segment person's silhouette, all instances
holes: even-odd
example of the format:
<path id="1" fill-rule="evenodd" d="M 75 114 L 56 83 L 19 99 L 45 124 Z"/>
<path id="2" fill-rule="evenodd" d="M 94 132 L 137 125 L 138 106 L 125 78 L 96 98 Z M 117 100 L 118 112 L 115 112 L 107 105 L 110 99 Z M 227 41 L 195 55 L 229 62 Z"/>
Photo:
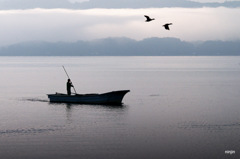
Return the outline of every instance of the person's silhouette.
<path id="1" fill-rule="evenodd" d="M 67 84 L 67 95 L 71 95 L 71 87 L 73 87 L 72 83 L 70 79 L 68 79 L 66 86 Z"/>

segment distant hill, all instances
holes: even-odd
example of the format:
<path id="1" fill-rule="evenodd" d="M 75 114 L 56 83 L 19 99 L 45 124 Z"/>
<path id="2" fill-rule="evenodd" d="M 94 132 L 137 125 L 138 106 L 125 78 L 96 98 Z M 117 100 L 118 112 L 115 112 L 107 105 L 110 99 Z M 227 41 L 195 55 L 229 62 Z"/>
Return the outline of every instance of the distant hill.
<path id="1" fill-rule="evenodd" d="M 0 8 L 1 10 L 10 9 L 22 9 L 43 8 L 58 8 L 79 9 L 100 8 L 152 8 L 173 7 L 193 7 L 191 8 L 200 7 L 221 7 L 219 6 L 228 7 L 240 7 L 240 2 L 238 1 L 227 1 L 223 3 L 200 3 L 187 0 L 147 0 L 147 2 L 142 0 L 123 0 L 119 1 L 109 0 L 91 0 L 80 3 L 70 3 L 70 1 L 66 0 L 0 0 Z"/>
<path id="2" fill-rule="evenodd" d="M 224 55 L 222 56 L 240 55 L 240 41 L 207 41 L 196 44 L 190 42 L 182 41 L 176 38 L 150 38 L 139 41 L 127 38 L 108 38 L 104 39 L 100 39 L 91 41 L 79 41 L 71 43 L 67 42 L 59 42 L 55 43 L 45 42 L 30 42 L 20 43 L 0 48 L 0 56 L 211 56 Z"/>

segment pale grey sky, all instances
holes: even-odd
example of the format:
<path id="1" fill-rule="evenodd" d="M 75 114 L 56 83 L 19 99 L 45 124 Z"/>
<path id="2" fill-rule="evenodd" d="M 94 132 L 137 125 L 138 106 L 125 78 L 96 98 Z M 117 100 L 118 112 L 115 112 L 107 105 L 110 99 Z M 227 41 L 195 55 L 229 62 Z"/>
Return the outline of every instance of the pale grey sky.
<path id="1" fill-rule="evenodd" d="M 221 3 L 225 2 L 234 1 L 240 1 L 240 0 L 189 0 L 192 1 L 199 2 L 203 3 L 208 2 L 212 3 L 217 2 Z"/>
<path id="2" fill-rule="evenodd" d="M 49 41 L 53 42 L 60 41 L 67 41 L 88 40 L 111 37 L 126 37 L 138 40 L 151 37 L 172 37 L 179 38 L 186 41 L 211 40 L 240 40 L 240 21 L 238 20 L 240 15 L 240 8 L 231 9 L 221 7 L 223 8 L 200 8 L 196 9 L 188 8 L 160 8 L 138 9 L 96 9 L 80 10 L 58 9 L 41 9 L 19 10 L 10 10 L 0 11 L 1 26 L 0 31 L 0 45 L 6 45 L 26 41 Z M 143 15 L 146 14 L 157 19 L 147 24 Z M 165 30 L 162 25 L 170 22 L 174 24 L 170 27 L 170 31 Z"/>
<path id="3" fill-rule="evenodd" d="M 230 7 L 240 7 L 240 3 L 239 0 L 158 0 L 105 0 L 0 0 L 0 9 L 4 10 L 5 9 L 22 9 L 43 8 L 58 8 L 79 9 L 104 8 L 146 8 L 153 7 L 157 8 L 168 7 L 201 7 L 205 6 L 212 7 L 217 7 L 221 6 Z M 211 4 L 207 4 L 195 3 L 198 2 L 231 2 L 234 1 L 239 3 L 235 3 Z"/>
<path id="4" fill-rule="evenodd" d="M 69 2 L 74 3 L 80 3 L 85 2 L 90 0 L 68 0 Z"/>
<path id="5" fill-rule="evenodd" d="M 80 40 L 89 40 L 101 38 L 116 37 L 126 37 L 138 40 L 153 37 L 173 37 L 188 41 L 211 40 L 240 40 L 240 22 L 238 17 L 240 16 L 240 8 L 227 8 L 223 7 L 211 8 L 204 7 L 198 8 L 170 8 L 164 7 L 166 8 L 120 9 L 87 9 L 83 10 L 77 9 L 39 9 L 16 9 L 0 10 L 0 19 L 1 23 L 0 30 L 0 46 L 8 45 L 26 41 L 48 41 L 52 42 L 63 41 L 70 42 Z M 33 0 L 21 0 L 21 4 L 19 0 L 0 0 L 0 4 L 6 2 L 21 5 L 35 4 Z M 67 0 L 38 0 L 37 3 L 53 5 L 56 3 L 62 4 L 66 4 Z M 149 15 L 157 20 L 147 23 L 145 21 L 144 15 Z M 170 27 L 170 31 L 165 30 L 162 26 L 163 25 L 170 22 L 174 24 Z M 75 4 L 77 0 L 71 0 L 71 4 Z M 120 2 L 129 3 L 131 2 L 127 0 Z M 105 0 L 92 0 L 100 2 Z M 151 2 L 138 0 L 146 3 Z M 176 0 L 180 2 L 185 0 Z M 83 2 L 87 0 L 79 0 Z"/>

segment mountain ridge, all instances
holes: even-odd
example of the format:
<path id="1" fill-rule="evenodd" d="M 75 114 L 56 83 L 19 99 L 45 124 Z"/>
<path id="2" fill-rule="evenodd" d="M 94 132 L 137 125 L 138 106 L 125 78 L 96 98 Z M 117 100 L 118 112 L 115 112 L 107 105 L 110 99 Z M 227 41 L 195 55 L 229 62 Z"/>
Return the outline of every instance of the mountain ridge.
<path id="1" fill-rule="evenodd" d="M 132 39 L 124 37 L 120 38 L 107 38 L 88 41 L 64 42 L 47 42 L 43 41 L 25 42 L 2 47 L 0 49 L 0 56 L 220 56 L 240 56 L 240 40 L 236 41 L 208 41 L 198 42 L 198 44 L 191 42 L 182 41 L 177 38 L 159 38 L 155 37 L 151 38 L 147 38 L 139 41 Z"/>

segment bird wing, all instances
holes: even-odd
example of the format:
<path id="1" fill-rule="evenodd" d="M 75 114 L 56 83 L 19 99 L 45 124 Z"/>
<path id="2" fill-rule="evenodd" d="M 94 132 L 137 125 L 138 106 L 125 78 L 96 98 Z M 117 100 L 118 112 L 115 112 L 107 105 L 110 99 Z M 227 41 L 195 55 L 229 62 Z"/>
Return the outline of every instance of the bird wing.
<path id="1" fill-rule="evenodd" d="M 149 16 L 145 15 L 143 16 L 145 17 L 149 20 L 150 19 Z"/>
<path id="2" fill-rule="evenodd" d="M 164 24 L 166 25 L 163 25 L 166 30 L 169 30 L 169 28 L 168 24 Z"/>

